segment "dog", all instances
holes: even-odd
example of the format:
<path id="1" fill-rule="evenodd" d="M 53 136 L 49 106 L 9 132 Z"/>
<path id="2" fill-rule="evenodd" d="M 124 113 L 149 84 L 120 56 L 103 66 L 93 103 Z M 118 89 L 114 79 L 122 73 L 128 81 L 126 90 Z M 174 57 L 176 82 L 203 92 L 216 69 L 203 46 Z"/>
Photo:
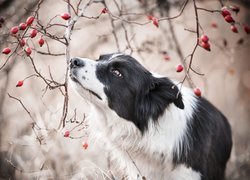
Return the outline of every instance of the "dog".
<path id="1" fill-rule="evenodd" d="M 89 122 L 89 127 L 95 137 L 106 144 L 106 147 L 111 150 L 112 156 L 123 173 L 123 178 L 134 180 L 140 179 L 161 180 L 223 180 L 226 164 L 230 156 L 232 145 L 231 128 L 225 116 L 209 102 L 205 98 L 196 96 L 191 89 L 179 86 L 173 81 L 168 78 L 150 72 L 145 68 L 135 59 L 128 55 L 115 53 L 111 54 L 102 55 L 96 60 L 92 60 L 85 58 L 72 58 L 69 67 L 69 79 L 74 89 L 86 100 L 91 104 L 91 113 Z"/>

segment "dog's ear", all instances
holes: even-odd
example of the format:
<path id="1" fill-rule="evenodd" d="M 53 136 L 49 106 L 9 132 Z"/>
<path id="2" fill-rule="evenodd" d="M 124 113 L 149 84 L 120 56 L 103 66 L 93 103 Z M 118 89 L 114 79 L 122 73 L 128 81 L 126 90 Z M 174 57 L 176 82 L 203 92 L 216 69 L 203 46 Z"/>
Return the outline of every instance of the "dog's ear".
<path id="1" fill-rule="evenodd" d="M 154 102 L 156 104 L 160 103 L 161 104 L 165 104 L 167 107 L 170 103 L 174 103 L 178 108 L 183 109 L 184 109 L 184 104 L 182 100 L 182 96 L 181 93 L 176 85 L 167 78 L 153 78 L 150 88 L 149 93 L 150 96 L 153 103 Z"/>
<path id="2" fill-rule="evenodd" d="M 184 109 L 184 104 L 182 100 L 182 96 L 177 86 L 167 78 L 158 78 L 152 77 L 152 79 L 147 81 L 147 88 L 144 88 L 140 94 L 136 99 L 135 102 L 135 109 L 134 107 L 135 112 L 136 124 L 139 129 L 143 132 L 147 127 L 147 120 L 151 118 L 155 121 L 157 121 L 160 116 L 163 115 L 166 109 L 170 104 L 174 103 L 178 108 L 183 109 Z"/>

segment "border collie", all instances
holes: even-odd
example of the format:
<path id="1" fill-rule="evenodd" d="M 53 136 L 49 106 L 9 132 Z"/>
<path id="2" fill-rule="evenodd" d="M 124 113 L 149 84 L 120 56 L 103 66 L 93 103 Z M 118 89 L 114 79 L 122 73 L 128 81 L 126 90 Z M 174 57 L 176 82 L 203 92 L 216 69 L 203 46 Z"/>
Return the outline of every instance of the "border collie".
<path id="1" fill-rule="evenodd" d="M 107 147 L 111 150 L 113 156 L 124 175 L 125 179 L 174 180 L 220 180 L 224 178 L 224 173 L 228 159 L 229 159 L 232 145 L 232 141 L 230 125 L 224 115 L 204 98 L 200 97 L 196 97 L 190 89 L 185 87 L 180 88 L 172 81 L 168 78 L 153 74 L 147 70 L 131 56 L 122 54 L 113 54 L 101 55 L 99 59 L 95 61 L 85 58 L 72 58 L 70 64 L 70 72 L 69 74 L 73 88 L 85 99 L 91 104 L 91 116 L 88 123 L 91 131 L 96 138 L 106 143 Z"/>

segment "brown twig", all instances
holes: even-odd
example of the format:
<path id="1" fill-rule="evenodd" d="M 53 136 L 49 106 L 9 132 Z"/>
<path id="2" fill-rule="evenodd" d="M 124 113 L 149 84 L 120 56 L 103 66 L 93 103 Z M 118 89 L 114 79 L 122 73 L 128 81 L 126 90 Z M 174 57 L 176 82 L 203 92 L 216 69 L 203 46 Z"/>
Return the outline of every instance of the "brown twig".
<path id="1" fill-rule="evenodd" d="M 13 96 L 12 96 L 8 93 L 7 93 L 10 99 L 11 98 L 17 100 L 21 105 L 23 108 L 27 113 L 33 122 L 35 122 L 35 121 L 30 112 L 25 106 L 21 100 Z"/>
<path id="2" fill-rule="evenodd" d="M 166 20 L 170 20 L 175 19 L 181 16 L 183 12 L 189 1 L 190 0 L 185 0 L 185 2 L 184 2 L 180 11 L 177 15 L 169 17 L 165 17 L 157 19 L 160 21 Z"/>

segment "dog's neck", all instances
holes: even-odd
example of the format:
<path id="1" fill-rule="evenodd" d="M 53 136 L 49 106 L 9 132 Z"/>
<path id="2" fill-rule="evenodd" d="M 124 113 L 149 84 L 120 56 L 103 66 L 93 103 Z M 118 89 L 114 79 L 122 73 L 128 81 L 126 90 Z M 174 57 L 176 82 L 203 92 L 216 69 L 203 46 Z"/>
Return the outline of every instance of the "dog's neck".
<path id="1" fill-rule="evenodd" d="M 144 151 L 151 154 L 154 154 L 158 152 L 165 152 L 165 156 L 171 159 L 174 151 L 178 153 L 178 152 L 185 144 L 187 134 L 185 134 L 187 125 L 187 121 L 192 114 L 192 103 L 193 99 L 186 99 L 185 93 L 184 91 L 184 96 L 185 110 L 178 109 L 174 104 L 170 105 L 164 114 L 159 119 L 158 123 L 156 124 L 150 119 L 148 125 L 148 130 L 142 135 L 138 128 L 130 121 L 124 119 L 120 117 L 112 110 L 106 106 L 92 104 L 92 109 L 89 123 L 90 129 L 96 138 L 100 139 L 104 138 L 112 143 L 116 146 L 125 150 L 129 150 L 135 152 L 143 150 Z M 151 144 L 150 147 L 146 145 Z"/>

